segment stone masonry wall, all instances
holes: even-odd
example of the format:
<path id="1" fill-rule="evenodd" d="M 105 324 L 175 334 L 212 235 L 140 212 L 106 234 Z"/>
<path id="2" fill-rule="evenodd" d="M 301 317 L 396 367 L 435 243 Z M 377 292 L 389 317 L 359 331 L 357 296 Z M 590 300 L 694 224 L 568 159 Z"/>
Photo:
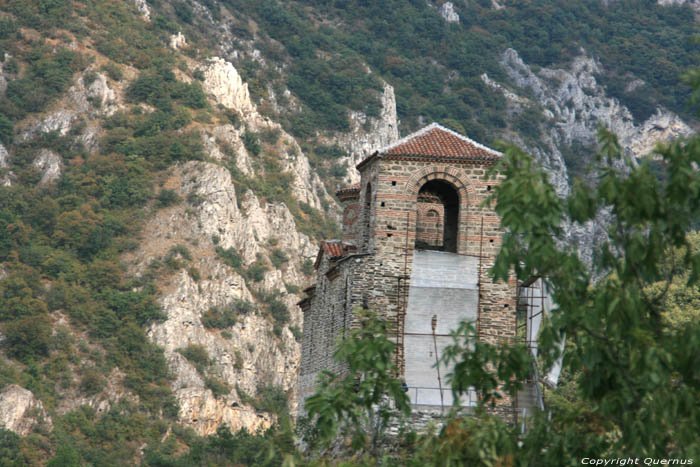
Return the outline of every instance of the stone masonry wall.
<path id="1" fill-rule="evenodd" d="M 405 298 L 411 271 L 418 216 L 418 191 L 429 180 L 444 180 L 457 190 L 460 199 L 457 254 L 481 257 L 479 272 L 479 313 L 477 325 L 480 339 L 493 343 L 512 340 L 515 336 L 515 281 L 494 283 L 488 276 L 488 270 L 492 267 L 501 244 L 500 220 L 491 207 L 482 204 L 500 178 L 487 176 L 488 164 L 469 162 L 436 163 L 425 161 L 376 159 L 362 166 L 359 197 L 355 204 L 360 209 L 354 222 L 344 223 L 344 240 L 358 239 L 358 254 L 335 262 L 324 257 L 318 268 L 316 289 L 304 314 L 304 329 L 300 389 L 301 399 L 313 393 L 314 381 L 320 370 L 343 371 L 332 358 L 334 344 L 344 330 L 354 325 L 352 310 L 359 307 L 377 310 L 389 322 L 392 335 L 400 342 L 405 310 Z M 403 370 L 403 349 L 398 348 L 397 365 Z M 508 407 L 512 401 L 505 399 L 502 405 Z M 371 186 L 368 199 L 367 184 Z"/>

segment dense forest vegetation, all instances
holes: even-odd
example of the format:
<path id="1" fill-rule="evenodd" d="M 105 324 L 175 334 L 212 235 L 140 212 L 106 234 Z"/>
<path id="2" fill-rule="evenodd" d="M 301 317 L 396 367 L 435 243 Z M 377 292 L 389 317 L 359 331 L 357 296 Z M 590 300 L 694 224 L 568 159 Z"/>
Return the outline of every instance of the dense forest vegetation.
<path id="1" fill-rule="evenodd" d="M 190 125 L 215 121 L 237 123 L 238 115 L 209 105 L 198 78 L 188 83 L 175 76 L 184 67 L 181 55 L 167 47 L 170 35 L 183 30 L 191 44 L 183 53 L 200 60 L 217 53 L 217 37 L 200 14 L 204 7 L 215 21 L 230 20 L 234 44 L 259 48 L 264 59 L 255 61 L 243 54 L 236 63 L 264 113 L 279 119 L 318 163 L 343 156 L 342 150 L 315 142 L 317 131 L 343 131 L 349 129 L 348 109 L 377 116 L 382 78 L 395 87 L 403 132 L 434 119 L 486 143 L 497 138 L 505 128 L 525 131 L 541 109 L 509 119 L 503 97 L 484 85 L 479 76 L 484 73 L 508 83 L 497 59 L 506 47 L 515 47 L 528 63 L 540 66 L 565 66 L 582 48 L 602 61 L 605 71 L 599 80 L 642 121 L 660 104 L 688 118 L 690 89 L 679 83 L 679 77 L 697 63 L 698 45 L 689 39 L 698 31 L 689 7 L 662 8 L 650 0 L 624 0 L 612 3 L 542 0 L 512 1 L 505 10 L 493 10 L 489 1 L 456 2 L 462 22 L 447 25 L 437 10 L 421 0 L 354 1 L 201 0 L 148 0 L 153 20 L 145 23 L 131 3 L 96 0 L 0 0 L 0 53 L 7 88 L 0 100 L 0 140 L 10 153 L 9 167 L 0 169 L 0 178 L 12 172 L 13 186 L 0 186 L 0 326 L 3 338 L 0 359 L 0 389 L 14 383 L 32 391 L 52 416 L 54 428 L 21 438 L 8 430 L 0 430 L 0 465 L 111 465 L 140 457 L 149 465 L 281 464 L 286 455 L 296 455 L 285 395 L 274 387 L 260 387 L 256 394 L 241 396 L 257 408 L 277 415 L 279 423 L 264 434 L 232 433 L 224 427 L 206 439 L 177 424 L 177 407 L 169 386 L 171 379 L 162 350 L 146 339 L 146 328 L 163 318 L 155 283 L 158 276 L 189 268 L 186 248 L 176 248 L 141 277 L 128 276 L 120 258 L 137 247 L 141 225 L 158 210 L 183 201 L 196 208 L 198 202 L 159 188 L 159 182 L 174 164 L 206 158 L 199 135 Z M 129 109 L 100 120 L 103 131 L 99 152 L 90 152 L 77 138 L 87 123 L 78 119 L 68 133 L 22 134 L 24 119 L 44 112 L 57 102 L 79 76 L 87 86 L 96 76 L 86 70 L 96 59 L 80 47 L 73 47 L 73 41 L 88 44 L 105 60 L 100 68 L 112 82 L 125 86 Z M 314 238 L 334 236 L 338 229 L 324 214 L 290 198 L 289 179 L 268 149 L 275 135 L 247 133 L 245 147 L 260 159 L 260 177 L 248 177 L 230 167 L 239 188 L 252 190 L 264 199 L 285 202 L 297 220 L 299 230 Z M 138 403 L 120 402 L 103 415 L 86 406 L 61 416 L 54 415 L 62 393 L 73 389 L 88 396 L 102 391 L 115 367 L 123 373 L 123 386 L 138 396 Z M 219 258 L 252 282 L 259 281 L 265 268 L 286 263 L 289 252 L 274 249 L 270 258 L 242 268 L 238 252 L 219 248 Z M 41 148 L 59 152 L 66 165 L 58 182 L 41 186 L 32 159 Z M 679 323 L 692 322 L 697 296 L 675 281 L 666 306 L 682 310 L 672 318 Z M 212 309 L 205 317 L 208 327 L 218 328 L 251 311 L 249 304 L 237 303 L 231 309 Z M 272 295 L 263 301 L 275 334 L 289 321 L 289 311 Z M 285 87 L 301 104 L 301 112 L 285 105 Z M 264 104 L 271 88 L 281 109 L 280 115 Z M 626 93 L 625 83 L 636 77 L 646 85 Z M 333 165 L 327 177 L 343 178 L 345 168 Z M 55 323 L 56 311 L 67 315 L 69 327 Z M 131 81 L 125 75 L 125 65 L 137 74 Z M 198 360 L 197 349 L 190 349 L 189 358 Z M 147 114 L 141 104 L 156 109 Z M 234 21 L 223 10 L 235 13 Z"/>
<path id="2" fill-rule="evenodd" d="M 498 57 L 508 46 L 516 49 L 527 63 L 537 66 L 564 66 L 584 50 L 602 61 L 606 73 L 600 78 L 610 94 L 628 106 L 637 120 L 645 120 L 659 104 L 686 116 L 692 115 L 687 103 L 691 88 L 679 84 L 680 78 L 697 60 L 698 45 L 691 40 L 697 29 L 689 7 L 662 8 L 651 1 L 617 1 L 605 6 L 600 2 L 564 2 L 549 0 L 526 0 L 509 2 L 509 8 L 494 10 L 490 1 L 457 2 L 462 21 L 454 24 L 445 23 L 436 8 L 421 0 L 371 2 L 338 0 L 332 2 L 304 0 L 294 2 L 227 0 L 223 4 L 250 13 L 275 43 L 259 37 L 255 45 L 277 62 L 285 54 L 290 65 L 285 84 L 312 110 L 293 117 L 290 124 L 296 135 L 309 136 L 315 125 L 334 130 L 347 128 L 347 120 L 337 116 L 335 103 L 359 110 L 363 101 L 370 116 L 376 109 L 361 91 L 372 89 L 372 75 L 358 74 L 357 60 L 364 61 L 396 88 L 399 116 L 405 129 L 415 129 L 421 121 L 439 121 L 462 130 L 477 140 L 487 142 L 496 138 L 507 125 L 503 98 L 484 85 L 479 76 L 485 72 L 502 82 L 509 82 L 498 63 Z M 638 77 L 645 85 L 626 93 L 625 84 Z M 275 76 L 260 69 L 255 75 L 263 79 Z"/>

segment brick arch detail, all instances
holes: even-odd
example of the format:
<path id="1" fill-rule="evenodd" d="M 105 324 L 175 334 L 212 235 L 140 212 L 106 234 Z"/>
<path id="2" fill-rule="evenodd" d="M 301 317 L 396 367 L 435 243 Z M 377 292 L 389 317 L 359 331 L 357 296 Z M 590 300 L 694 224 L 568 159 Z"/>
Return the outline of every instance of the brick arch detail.
<path id="1" fill-rule="evenodd" d="M 406 184 L 405 188 L 405 192 L 412 195 L 417 199 L 420 188 L 429 181 L 434 180 L 442 180 L 450 183 L 454 186 L 458 193 L 460 198 L 460 204 L 468 204 L 475 192 L 474 188 L 467 177 L 454 168 L 442 167 L 433 167 L 424 168 L 413 173 Z"/>
<path id="2" fill-rule="evenodd" d="M 476 191 L 468 176 L 464 172 L 453 166 L 437 165 L 433 165 L 416 171 L 411 175 L 405 186 L 405 193 L 411 196 L 416 204 L 421 187 L 426 183 L 433 180 L 438 180 L 450 183 L 456 190 L 459 197 L 459 216 L 457 234 L 457 253 L 466 254 L 469 250 L 468 242 L 464 241 L 472 227 L 469 223 L 465 221 L 465 216 L 469 212 L 470 206 L 476 205 Z M 413 215 L 409 221 L 409 228 L 415 232 L 417 219 L 417 215 Z M 444 215 L 440 221 L 446 222 Z"/>

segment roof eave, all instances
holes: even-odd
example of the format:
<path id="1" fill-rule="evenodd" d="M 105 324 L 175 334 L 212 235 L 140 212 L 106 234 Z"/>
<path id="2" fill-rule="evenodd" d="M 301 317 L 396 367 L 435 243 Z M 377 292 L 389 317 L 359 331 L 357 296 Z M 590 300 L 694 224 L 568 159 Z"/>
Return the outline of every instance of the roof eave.
<path id="1" fill-rule="evenodd" d="M 494 164 L 501 160 L 501 157 L 486 158 L 472 157 L 441 156 L 413 154 L 381 154 L 381 159 L 394 160 L 398 160 L 402 159 L 411 160 L 422 159 L 455 162 L 475 163 Z"/>
<path id="2" fill-rule="evenodd" d="M 371 161 L 380 156 L 380 152 L 376 151 L 361 161 L 360 163 L 356 165 L 356 170 L 360 170 L 365 166 L 371 162 Z"/>

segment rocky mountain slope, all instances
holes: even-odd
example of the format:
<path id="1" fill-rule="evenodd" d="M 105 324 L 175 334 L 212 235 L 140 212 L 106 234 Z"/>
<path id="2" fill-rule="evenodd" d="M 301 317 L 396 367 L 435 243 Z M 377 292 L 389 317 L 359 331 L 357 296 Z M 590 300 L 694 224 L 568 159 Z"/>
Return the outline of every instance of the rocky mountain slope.
<path id="1" fill-rule="evenodd" d="M 641 160 L 658 143 L 691 133 L 698 124 L 655 102 L 652 114 L 641 120 L 606 86 L 612 73 L 601 57 L 584 47 L 547 66 L 527 62 L 533 51 L 484 42 L 482 55 L 499 50 L 481 66 L 468 70 L 449 52 L 425 60 L 391 39 L 377 38 L 375 51 L 346 31 L 349 24 L 364 25 L 369 18 L 344 16 L 330 7 L 274 10 L 275 2 L 136 0 L 118 5 L 107 2 L 58 2 L 46 11 L 36 2 L 12 2 L 0 19 L 0 45 L 4 52 L 0 106 L 0 409 L 0 426 L 17 434 L 40 463 L 70 445 L 85 461 L 98 452 L 144 460 L 150 447 L 172 441 L 174 453 L 194 444 L 192 436 L 214 435 L 219 428 L 265 430 L 285 416 L 278 403 L 286 400 L 293 415 L 302 321 L 296 302 L 310 278 L 319 239 L 336 234 L 337 205 L 330 193 L 340 185 L 358 181 L 353 168 L 363 157 L 434 118 L 487 144 L 502 138 L 528 148 L 547 167 L 560 195 L 567 194 L 573 175 L 583 175 L 595 149 L 595 132 L 601 123 L 616 131 L 629 155 Z M 396 2 L 402 13 L 422 12 L 423 32 L 413 32 L 418 41 L 438 30 L 444 50 L 464 50 L 472 34 L 484 35 L 469 22 L 474 15 L 496 22 L 520 9 L 519 3 L 501 1 L 482 6 L 464 2 L 436 2 L 419 6 Z M 570 230 L 570 240 L 589 256 L 605 229 L 605 212 L 598 223 Z M 93 435 L 109 422 L 131 434 L 123 438 Z M 640 77 L 626 76 L 628 94 L 653 86 Z"/>

